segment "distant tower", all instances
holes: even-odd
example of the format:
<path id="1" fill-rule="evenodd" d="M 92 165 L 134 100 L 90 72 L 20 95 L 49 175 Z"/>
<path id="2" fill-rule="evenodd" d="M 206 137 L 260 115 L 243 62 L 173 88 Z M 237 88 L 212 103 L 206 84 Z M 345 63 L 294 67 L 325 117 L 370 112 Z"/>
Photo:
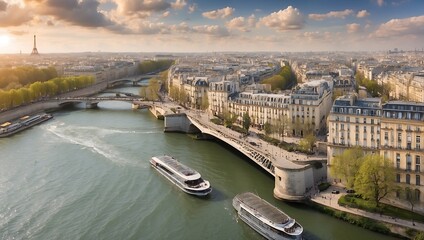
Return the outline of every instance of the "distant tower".
<path id="1" fill-rule="evenodd" d="M 33 51 L 32 49 L 31 55 L 39 55 L 38 51 L 36 47 L 36 35 L 34 35 L 34 40 Z"/>

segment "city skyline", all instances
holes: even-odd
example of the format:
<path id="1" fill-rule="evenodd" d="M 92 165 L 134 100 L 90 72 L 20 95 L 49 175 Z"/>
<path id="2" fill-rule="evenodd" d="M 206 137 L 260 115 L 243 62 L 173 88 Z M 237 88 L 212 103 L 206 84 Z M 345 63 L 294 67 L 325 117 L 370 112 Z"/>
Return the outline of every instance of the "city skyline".
<path id="1" fill-rule="evenodd" d="M 146 0 L 0 0 L 0 53 L 30 53 L 32 49 L 33 34 L 37 35 L 37 47 L 40 53 L 99 51 L 106 52 L 203 52 L 236 51 L 281 51 L 286 52 L 309 51 L 381 51 L 396 48 L 407 50 L 422 49 L 424 45 L 424 2 L 419 0 L 365 0 L 348 2 L 337 0 L 272 0 L 265 2 L 234 0 L 235 1 Z"/>

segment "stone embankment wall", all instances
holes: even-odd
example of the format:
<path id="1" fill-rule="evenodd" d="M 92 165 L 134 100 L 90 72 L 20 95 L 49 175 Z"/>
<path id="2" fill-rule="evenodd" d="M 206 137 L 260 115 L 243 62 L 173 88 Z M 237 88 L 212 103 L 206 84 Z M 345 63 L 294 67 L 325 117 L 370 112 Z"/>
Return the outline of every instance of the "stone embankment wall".
<path id="1" fill-rule="evenodd" d="M 165 115 L 164 118 L 165 121 L 164 126 L 164 131 L 167 132 L 175 132 L 194 133 L 198 133 L 200 132 L 190 121 L 184 113 L 182 114 L 173 114 Z"/>
<path id="2" fill-rule="evenodd" d="M 312 167 L 309 165 L 304 168 L 298 169 L 292 169 L 276 167 L 275 170 L 275 180 L 274 195 L 277 199 L 293 201 L 300 201 L 305 199 L 306 190 L 314 186 L 313 176 L 313 172 Z"/>
<path id="3" fill-rule="evenodd" d="M 323 182 L 327 180 L 327 171 L 326 160 L 315 160 L 294 162 L 300 165 L 304 165 L 305 167 L 301 169 L 293 169 L 276 166 L 275 171 L 275 181 L 274 196 L 278 199 L 294 201 L 300 201 L 306 199 L 308 196 L 310 191 L 319 183 Z"/>

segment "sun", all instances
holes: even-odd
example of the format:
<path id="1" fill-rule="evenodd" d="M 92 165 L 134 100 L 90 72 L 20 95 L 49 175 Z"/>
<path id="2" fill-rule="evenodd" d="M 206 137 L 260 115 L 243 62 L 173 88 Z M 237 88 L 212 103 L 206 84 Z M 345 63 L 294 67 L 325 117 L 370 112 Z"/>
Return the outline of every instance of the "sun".
<path id="1" fill-rule="evenodd" d="M 8 46 L 10 42 L 10 38 L 9 36 L 4 34 L 5 35 L 0 35 L 0 48 L 6 47 Z"/>

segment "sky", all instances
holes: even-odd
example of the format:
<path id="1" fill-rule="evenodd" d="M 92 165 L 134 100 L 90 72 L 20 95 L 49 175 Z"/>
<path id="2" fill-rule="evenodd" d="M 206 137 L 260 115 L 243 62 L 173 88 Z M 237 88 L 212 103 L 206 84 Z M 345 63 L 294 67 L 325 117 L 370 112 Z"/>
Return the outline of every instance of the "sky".
<path id="1" fill-rule="evenodd" d="M 405 50 L 424 49 L 424 0 L 240 0 L 55 0 L 0 0 L 0 53 L 30 53 L 33 46 L 33 35 L 37 35 L 37 48 L 40 53 L 95 52 L 216 52 L 228 51 L 251 52 L 258 51 L 298 52 L 313 51 L 385 51 L 396 48 Z"/>

